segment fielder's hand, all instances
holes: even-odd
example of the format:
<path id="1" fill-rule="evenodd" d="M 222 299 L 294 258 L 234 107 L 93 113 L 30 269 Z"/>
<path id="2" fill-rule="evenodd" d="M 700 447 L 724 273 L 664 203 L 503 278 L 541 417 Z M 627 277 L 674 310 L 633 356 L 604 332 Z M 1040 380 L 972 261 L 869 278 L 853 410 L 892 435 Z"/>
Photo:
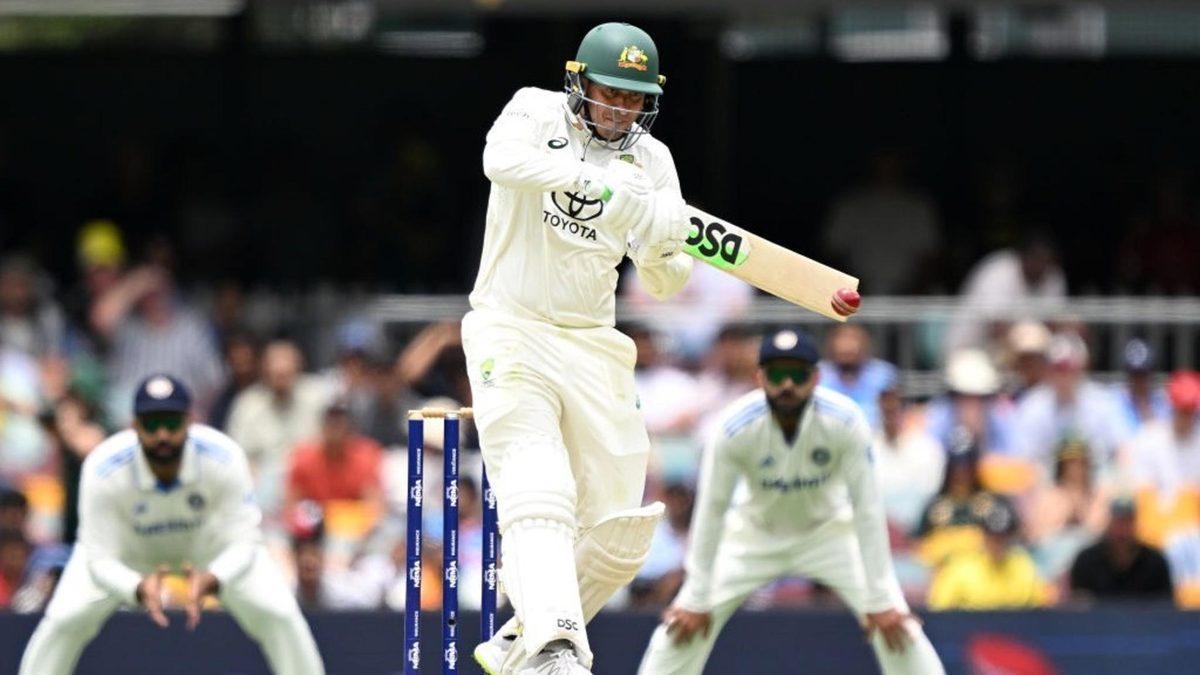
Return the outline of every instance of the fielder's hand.
<path id="1" fill-rule="evenodd" d="M 663 612 L 662 621 L 666 628 L 668 635 L 674 636 L 674 641 L 678 646 L 689 642 L 697 632 L 702 633 L 703 637 L 708 637 L 711 629 L 711 613 L 705 612 L 694 612 L 678 607 L 672 606 Z"/>
<path id="2" fill-rule="evenodd" d="M 201 617 L 203 599 L 208 595 L 217 593 L 219 586 L 219 580 L 210 572 L 199 572 L 188 563 L 183 567 L 188 578 L 188 595 L 186 607 L 187 621 L 187 628 L 192 631 L 197 627 Z"/>
<path id="3" fill-rule="evenodd" d="M 912 640 L 905 624 L 910 618 L 920 624 L 920 619 L 914 615 L 900 612 L 894 609 L 889 609 L 881 612 L 866 613 L 864 625 L 868 641 L 872 639 L 875 630 L 880 631 L 889 650 L 898 653 L 903 653 Z"/>
<path id="4" fill-rule="evenodd" d="M 151 620 L 160 627 L 165 628 L 169 625 L 169 621 L 164 613 L 162 608 L 161 595 L 163 580 L 169 571 L 166 565 L 162 565 L 153 573 L 144 577 L 137 587 L 136 595 L 139 602 L 146 610 Z"/>

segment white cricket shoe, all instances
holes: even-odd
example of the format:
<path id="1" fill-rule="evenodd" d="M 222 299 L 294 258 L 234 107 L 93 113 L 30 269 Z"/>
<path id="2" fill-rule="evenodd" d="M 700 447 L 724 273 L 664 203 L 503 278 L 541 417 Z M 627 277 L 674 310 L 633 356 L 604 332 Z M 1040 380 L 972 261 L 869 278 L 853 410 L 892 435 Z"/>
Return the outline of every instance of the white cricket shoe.
<path id="1" fill-rule="evenodd" d="M 473 652 L 473 657 L 487 675 L 501 675 L 505 663 L 520 637 L 516 635 L 504 635 L 497 633 L 490 640 L 477 645 Z"/>
<path id="2" fill-rule="evenodd" d="M 591 671 L 581 665 L 573 648 L 565 643 L 552 644 L 556 646 L 563 645 L 559 648 L 549 647 L 528 660 L 522 669 L 518 671 L 517 675 L 591 675 Z"/>

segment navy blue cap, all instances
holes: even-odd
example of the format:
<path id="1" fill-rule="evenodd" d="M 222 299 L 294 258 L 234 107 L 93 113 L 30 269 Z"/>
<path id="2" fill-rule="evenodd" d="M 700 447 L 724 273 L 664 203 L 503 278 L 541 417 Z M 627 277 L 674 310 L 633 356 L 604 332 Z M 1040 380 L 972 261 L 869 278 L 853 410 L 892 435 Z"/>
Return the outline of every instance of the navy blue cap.
<path id="1" fill-rule="evenodd" d="M 148 377 L 138 387 L 134 402 L 134 414 L 139 415 L 156 412 L 169 412 L 186 413 L 191 407 L 191 396 L 185 385 L 175 377 L 164 374 L 156 374 Z"/>
<path id="2" fill-rule="evenodd" d="M 816 364 L 820 357 L 818 348 L 812 337 L 807 333 L 797 328 L 783 328 L 764 336 L 760 349 L 759 365 L 775 359 L 794 359 L 807 362 L 811 364 Z"/>

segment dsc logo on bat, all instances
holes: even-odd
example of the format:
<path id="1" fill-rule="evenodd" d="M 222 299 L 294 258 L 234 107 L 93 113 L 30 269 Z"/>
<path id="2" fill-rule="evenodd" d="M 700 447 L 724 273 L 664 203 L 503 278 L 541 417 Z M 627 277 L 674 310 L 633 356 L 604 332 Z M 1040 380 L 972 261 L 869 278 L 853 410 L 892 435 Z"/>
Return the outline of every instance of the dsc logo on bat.
<path id="1" fill-rule="evenodd" d="M 740 232 L 719 222 L 706 223 L 698 217 L 692 216 L 689 220 L 691 224 L 688 236 L 685 241 L 685 250 L 694 256 L 705 259 L 718 268 L 728 269 L 737 267 L 743 264 L 749 256 L 750 250 L 749 244 Z"/>

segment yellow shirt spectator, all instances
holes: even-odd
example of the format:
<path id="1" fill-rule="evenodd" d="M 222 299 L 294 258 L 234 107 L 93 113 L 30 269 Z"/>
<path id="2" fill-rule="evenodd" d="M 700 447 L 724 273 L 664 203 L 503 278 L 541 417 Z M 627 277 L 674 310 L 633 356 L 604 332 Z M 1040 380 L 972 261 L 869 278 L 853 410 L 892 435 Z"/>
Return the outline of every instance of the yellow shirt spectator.
<path id="1" fill-rule="evenodd" d="M 1052 594 L 1048 585 L 1039 577 L 1032 559 L 1026 551 L 1017 547 L 1010 547 L 999 562 L 984 550 L 954 558 L 935 574 L 928 598 L 928 607 L 932 610 L 964 609 L 969 610 L 1014 609 L 1046 606 L 1052 602 Z"/>

